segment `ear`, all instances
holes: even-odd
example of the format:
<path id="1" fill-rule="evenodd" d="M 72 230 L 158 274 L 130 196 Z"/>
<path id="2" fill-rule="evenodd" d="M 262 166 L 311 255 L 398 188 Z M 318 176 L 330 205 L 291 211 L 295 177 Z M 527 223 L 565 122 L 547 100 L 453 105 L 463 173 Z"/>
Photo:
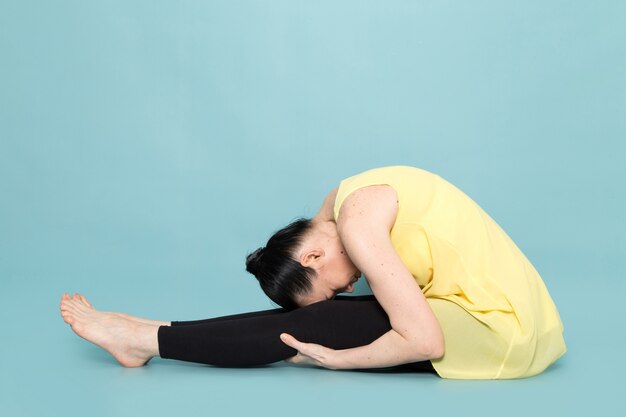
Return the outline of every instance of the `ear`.
<path id="1" fill-rule="evenodd" d="M 318 266 L 324 255 L 324 251 L 320 248 L 313 248 L 303 252 L 300 257 L 300 263 L 305 267 L 313 267 Z"/>

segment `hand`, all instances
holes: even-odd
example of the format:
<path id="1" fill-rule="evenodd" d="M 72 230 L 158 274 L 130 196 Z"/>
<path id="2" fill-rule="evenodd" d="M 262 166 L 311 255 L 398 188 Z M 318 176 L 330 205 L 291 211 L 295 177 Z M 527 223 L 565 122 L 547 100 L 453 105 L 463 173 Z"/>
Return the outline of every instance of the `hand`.
<path id="1" fill-rule="evenodd" d="M 282 333 L 280 337 L 283 342 L 289 346 L 297 350 L 298 354 L 285 360 L 285 362 L 296 364 L 313 365 L 323 367 L 329 369 L 339 369 L 336 364 L 336 351 L 318 344 L 300 342 L 292 336 L 286 333 Z"/>

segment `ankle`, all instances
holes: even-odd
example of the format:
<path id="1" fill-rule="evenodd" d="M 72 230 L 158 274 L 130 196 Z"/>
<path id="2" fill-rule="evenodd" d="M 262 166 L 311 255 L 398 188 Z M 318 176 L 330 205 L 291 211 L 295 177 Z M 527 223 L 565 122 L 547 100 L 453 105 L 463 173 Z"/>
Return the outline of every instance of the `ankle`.
<path id="1" fill-rule="evenodd" d="M 138 342 L 137 349 L 143 356 L 147 356 L 150 358 L 159 355 L 158 342 L 158 328 L 161 326 L 157 324 L 139 324 L 138 327 L 138 335 L 137 340 Z"/>

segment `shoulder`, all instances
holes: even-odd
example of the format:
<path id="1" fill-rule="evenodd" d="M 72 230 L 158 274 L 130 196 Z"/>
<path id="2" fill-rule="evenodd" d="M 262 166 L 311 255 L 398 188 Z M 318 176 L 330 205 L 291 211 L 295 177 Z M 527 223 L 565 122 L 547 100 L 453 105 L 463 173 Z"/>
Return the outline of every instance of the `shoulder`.
<path id="1" fill-rule="evenodd" d="M 406 166 L 389 166 L 385 167 L 374 168 L 346 178 L 340 182 L 335 202 L 334 215 L 337 220 L 340 210 L 346 199 L 357 190 L 368 187 L 378 185 L 387 185 L 393 188 L 400 197 L 400 199 L 409 185 L 413 183 L 412 177 L 421 171 L 417 168 Z M 373 187 L 367 191 L 374 193 L 378 191 Z M 386 190 L 391 194 L 390 190 Z"/>
<path id="2" fill-rule="evenodd" d="M 337 224 L 338 230 L 353 228 L 383 228 L 389 231 L 395 222 L 398 210 L 398 196 L 396 191 L 392 186 L 385 184 L 377 184 L 359 188 L 347 195 L 342 204 L 337 218 Z"/>
<path id="3" fill-rule="evenodd" d="M 378 211 L 386 209 L 397 209 L 398 201 L 398 195 L 394 188 L 386 184 L 379 184 L 375 185 L 368 185 L 353 191 L 345 197 L 338 217 L 335 220 L 335 212 L 339 187 L 335 187 L 325 198 L 319 211 L 315 217 L 321 220 L 326 221 L 336 220 L 338 224 L 346 218 L 354 218 L 357 212 L 364 215 L 368 213 L 372 214 L 374 209 Z"/>

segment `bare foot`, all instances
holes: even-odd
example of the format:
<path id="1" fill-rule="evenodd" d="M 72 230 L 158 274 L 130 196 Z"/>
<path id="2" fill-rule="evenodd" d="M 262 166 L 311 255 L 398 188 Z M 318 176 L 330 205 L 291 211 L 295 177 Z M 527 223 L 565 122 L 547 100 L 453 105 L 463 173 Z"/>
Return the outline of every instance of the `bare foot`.
<path id="1" fill-rule="evenodd" d="M 136 367 L 145 365 L 152 357 L 158 355 L 158 346 L 157 333 L 159 325 L 138 322 L 113 313 L 96 311 L 82 296 L 76 294 L 72 297 L 64 293 L 61 300 L 61 314 L 65 322 L 69 324 L 77 335 L 97 345 L 112 354 L 119 363 L 126 367 Z"/>
<path id="2" fill-rule="evenodd" d="M 152 320 L 142 318 L 134 316 L 124 313 L 116 312 L 111 313 L 137 322 L 148 324 L 162 326 L 170 326 L 171 322 Z M 88 307 L 94 309 L 93 305 L 81 294 L 77 293 L 73 296 L 78 298 L 79 300 Z"/>

